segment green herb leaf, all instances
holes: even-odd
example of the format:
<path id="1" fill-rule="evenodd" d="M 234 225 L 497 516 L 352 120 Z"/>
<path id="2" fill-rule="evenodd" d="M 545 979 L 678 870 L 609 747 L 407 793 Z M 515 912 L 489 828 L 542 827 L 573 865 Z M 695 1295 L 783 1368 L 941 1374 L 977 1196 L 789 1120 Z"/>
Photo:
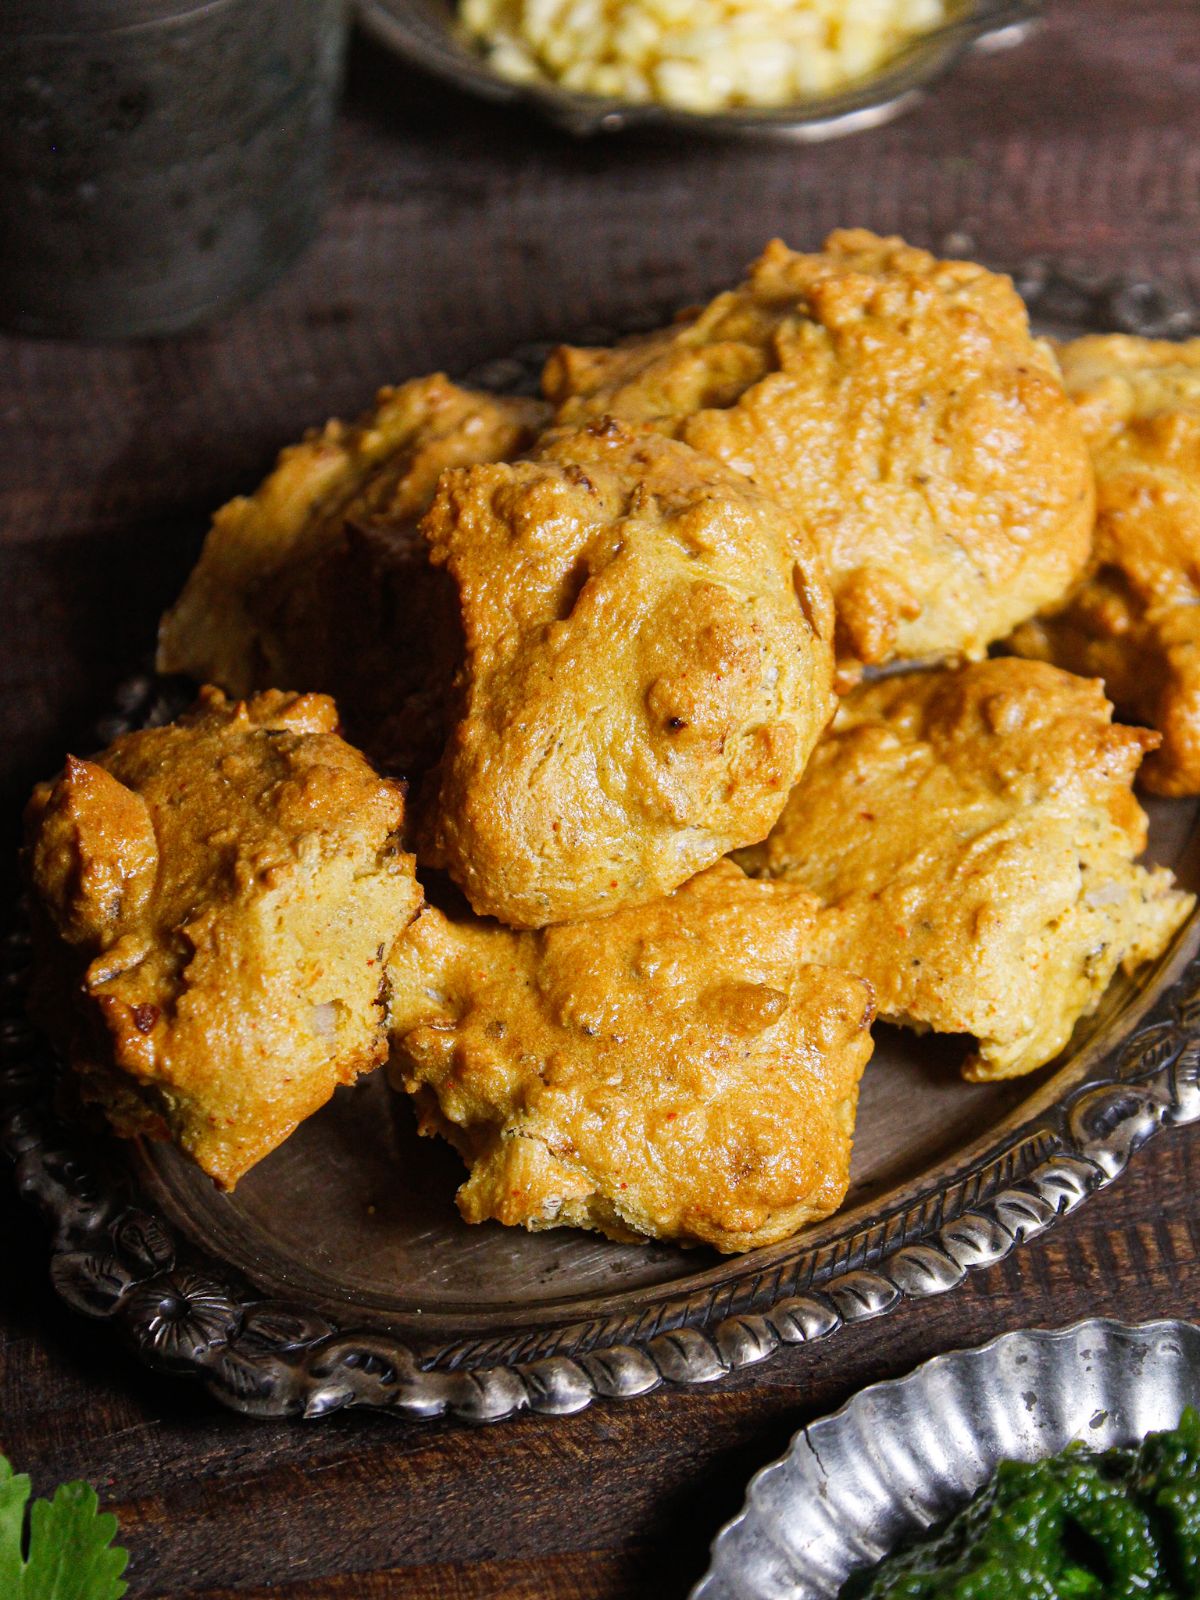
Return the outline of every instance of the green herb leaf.
<path id="1" fill-rule="evenodd" d="M 8 1460 L 0 1454 L 0 1595 L 20 1595 L 24 1562 L 22 1558 L 25 1509 L 31 1490 L 31 1481 L 27 1475 L 15 1475 Z"/>
<path id="2" fill-rule="evenodd" d="M 128 1561 L 127 1551 L 111 1543 L 118 1527 L 115 1515 L 98 1512 L 98 1496 L 90 1486 L 79 1481 L 61 1486 L 51 1500 L 37 1499 L 30 1510 L 28 1547 L 25 1538 L 26 1509 L 32 1488 L 28 1475 L 14 1473 L 10 1463 L 0 1454 L 0 1594 L 7 1600 L 120 1600 L 128 1588 L 121 1576 Z"/>

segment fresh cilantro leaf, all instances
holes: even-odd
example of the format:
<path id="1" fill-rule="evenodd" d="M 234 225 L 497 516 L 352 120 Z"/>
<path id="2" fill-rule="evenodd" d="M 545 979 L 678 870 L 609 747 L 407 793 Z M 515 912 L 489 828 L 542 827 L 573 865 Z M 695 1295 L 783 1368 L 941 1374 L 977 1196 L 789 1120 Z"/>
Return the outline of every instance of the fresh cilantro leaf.
<path id="1" fill-rule="evenodd" d="M 0 1454 L 0 1595 L 19 1595 L 22 1582 L 23 1561 L 22 1556 L 25 1509 L 31 1490 L 31 1481 L 27 1475 L 16 1475 L 7 1459 Z"/>
<path id="2" fill-rule="evenodd" d="M 60 1486 L 51 1500 L 34 1500 L 29 1517 L 28 1551 L 26 1556 L 25 1514 L 31 1491 L 30 1478 L 24 1474 L 15 1474 L 9 1462 L 0 1454 L 0 1595 L 6 1600 L 120 1600 L 128 1588 L 121 1577 L 128 1559 L 125 1549 L 111 1545 L 118 1526 L 112 1513 L 98 1513 L 98 1496 L 88 1484 L 77 1482 Z"/>

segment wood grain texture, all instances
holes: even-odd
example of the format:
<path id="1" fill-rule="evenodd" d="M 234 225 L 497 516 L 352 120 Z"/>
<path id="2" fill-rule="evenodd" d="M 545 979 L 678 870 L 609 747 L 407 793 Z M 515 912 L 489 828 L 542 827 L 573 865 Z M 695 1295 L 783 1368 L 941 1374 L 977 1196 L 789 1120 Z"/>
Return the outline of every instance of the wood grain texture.
<path id="1" fill-rule="evenodd" d="M 1059 0 L 1041 37 L 1014 53 L 970 62 L 913 115 L 881 131 L 812 150 L 637 140 L 579 146 L 522 117 L 453 97 L 361 43 L 354 52 L 332 204 L 323 234 L 306 259 L 263 299 L 193 336 L 119 346 L 0 341 L 0 781 L 9 840 L 27 785 L 55 767 L 151 645 L 156 614 L 181 582 L 214 504 L 255 482 L 280 445 L 328 415 L 360 410 L 379 383 L 441 366 L 454 371 L 521 342 L 617 321 L 646 302 L 687 303 L 734 274 L 773 232 L 806 247 L 843 222 L 899 231 L 926 245 L 965 232 L 985 259 L 1009 263 L 1039 254 L 1102 271 L 1145 271 L 1200 296 L 1200 24 L 1194 0 Z M 0 1445 L 45 1491 L 64 1476 L 87 1476 L 121 1518 L 135 1600 L 283 1600 L 680 1598 L 705 1566 L 708 1541 L 740 1502 L 749 1473 L 779 1452 L 798 1424 L 839 1404 L 864 1382 L 903 1372 L 934 1352 L 1021 1325 L 1061 1325 L 1084 1315 L 1191 1315 L 1200 1301 L 1200 1130 L 1166 1135 L 1113 1187 L 1051 1233 L 950 1294 L 796 1350 L 713 1390 L 668 1391 L 561 1420 L 527 1418 L 483 1431 L 345 1415 L 306 1425 L 255 1424 L 222 1413 L 197 1390 L 145 1374 L 100 1331 L 63 1311 L 45 1284 L 45 1244 L 33 1219 L 0 1184 Z"/>

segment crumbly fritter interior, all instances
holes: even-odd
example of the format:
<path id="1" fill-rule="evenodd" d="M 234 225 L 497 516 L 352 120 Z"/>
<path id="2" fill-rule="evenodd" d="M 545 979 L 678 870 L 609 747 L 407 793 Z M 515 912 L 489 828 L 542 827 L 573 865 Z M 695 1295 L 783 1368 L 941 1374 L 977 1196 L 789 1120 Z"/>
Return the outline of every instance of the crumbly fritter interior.
<path id="1" fill-rule="evenodd" d="M 459 688 L 463 709 L 446 748 L 418 851 L 423 862 L 447 867 L 476 909 L 518 927 L 540 926 L 648 902 L 769 829 L 832 711 L 831 604 L 815 557 L 792 544 L 786 519 L 773 503 L 731 470 L 653 432 L 600 423 L 547 437 L 531 459 L 447 472 L 423 527 L 435 563 L 451 572 L 459 597 L 467 653 Z"/>
<path id="2" fill-rule="evenodd" d="M 393 1075 L 416 1100 L 423 1131 L 450 1137 L 471 1169 L 457 1202 L 468 1222 L 491 1219 L 532 1229 L 580 1225 L 622 1240 L 652 1237 L 739 1251 L 777 1240 L 837 1208 L 846 1190 L 858 1080 L 872 1048 L 870 987 L 859 979 L 810 962 L 809 945 L 817 902 L 790 885 L 753 883 L 724 861 L 654 904 L 539 932 L 518 932 L 481 919 L 426 908 L 397 946 L 391 963 Z"/>
<path id="3" fill-rule="evenodd" d="M 852 229 L 833 233 L 820 253 L 799 255 L 774 241 L 742 284 L 664 330 L 611 349 L 560 348 L 549 360 L 543 384 L 563 423 L 606 414 L 661 427 L 749 476 L 776 499 L 825 560 L 837 605 L 839 658 L 849 679 L 857 663 L 947 655 L 977 656 L 1024 618 L 1061 597 L 1085 565 L 1093 519 L 1093 484 L 1087 450 L 1049 347 L 1030 336 L 1027 313 L 1010 280 L 969 262 L 942 261 L 897 239 Z"/>
<path id="4" fill-rule="evenodd" d="M 1010 642 L 1016 652 L 1102 679 L 1120 714 L 1147 723 L 1162 734 L 1162 745 L 1148 755 L 1140 775 L 1147 788 L 1164 795 L 1200 794 L 1200 339 L 1177 343 L 1118 336 L 1089 336 L 1062 347 L 1059 354 L 1067 387 L 1077 403 L 1094 460 L 1097 485 L 1097 518 L 1094 547 L 1087 573 L 1065 604 L 1019 627 Z"/>
<path id="5" fill-rule="evenodd" d="M 737 856 L 748 871 L 810 889 L 824 900 L 814 956 L 865 976 L 873 985 L 881 1017 L 921 1029 L 975 1035 L 979 1048 L 963 1070 L 973 1080 L 1013 1076 L 1039 1067 L 1063 1049 L 1077 1020 L 1095 1008 L 1119 965 L 1131 968 L 1160 954 L 1194 905 L 1166 870 L 1133 863 L 1146 841 L 1146 819 L 1131 790 L 1138 763 L 1157 735 L 1114 724 L 1100 685 L 1041 664 L 1003 658 L 948 671 L 906 674 L 862 687 L 847 697 L 768 840 Z"/>
<path id="6" fill-rule="evenodd" d="M 385 959 L 421 903 L 411 858 L 399 846 L 404 796 L 339 737 L 332 700 L 270 691 L 244 703 L 208 689 L 192 712 L 173 725 L 127 734 L 94 760 L 69 759 L 62 776 L 36 789 L 27 811 L 27 863 L 37 934 L 34 1004 L 43 1021 L 120 1132 L 166 1132 L 223 1186 L 230 1187 L 343 1084 L 384 1059 Z"/>

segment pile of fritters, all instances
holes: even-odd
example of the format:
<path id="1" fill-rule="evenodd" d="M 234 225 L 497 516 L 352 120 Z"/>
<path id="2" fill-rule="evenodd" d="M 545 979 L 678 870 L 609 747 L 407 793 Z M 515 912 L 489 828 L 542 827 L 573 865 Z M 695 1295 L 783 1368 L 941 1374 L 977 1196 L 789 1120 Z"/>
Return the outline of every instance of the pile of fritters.
<path id="1" fill-rule="evenodd" d="M 1138 866 L 1147 821 L 1132 792 L 1140 760 L 1159 793 L 1200 793 L 1200 347 L 1092 337 L 1058 351 L 1031 337 L 1025 309 L 1007 278 L 862 232 L 839 232 L 811 256 L 772 243 L 744 284 L 662 330 L 613 349 L 559 349 L 546 365 L 543 401 L 471 393 L 436 375 L 385 392 L 358 425 L 335 423 L 288 450 L 257 493 L 220 511 L 182 596 L 161 623 L 159 667 L 210 686 L 177 724 L 130 734 L 39 788 L 29 806 L 26 857 L 37 939 L 33 1002 L 80 1081 L 120 1132 L 165 1134 L 228 1187 L 346 1081 L 384 1061 L 424 1132 L 450 1139 L 470 1170 L 457 1201 L 465 1219 L 700 1242 L 731 1252 L 778 1240 L 841 1204 L 873 1019 L 975 1038 L 963 1071 L 975 1079 L 1028 1073 L 1054 1058 L 1121 968 L 1158 958 L 1193 907 L 1165 869 Z M 1120 711 L 1150 727 L 1113 725 L 1105 685 Z"/>

